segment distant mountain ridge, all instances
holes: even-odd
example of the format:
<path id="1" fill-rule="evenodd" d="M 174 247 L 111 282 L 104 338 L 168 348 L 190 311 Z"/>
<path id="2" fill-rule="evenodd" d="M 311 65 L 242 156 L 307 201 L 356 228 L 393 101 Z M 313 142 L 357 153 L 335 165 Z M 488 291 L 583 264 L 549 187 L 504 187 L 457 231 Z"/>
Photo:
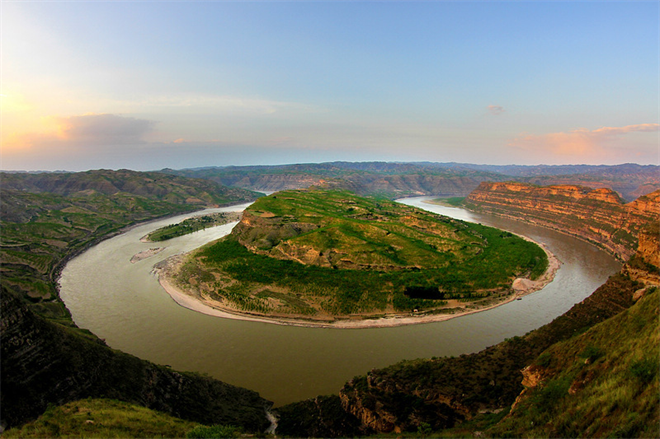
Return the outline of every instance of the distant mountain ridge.
<path id="1" fill-rule="evenodd" d="M 34 193 L 49 193 L 66 196 L 73 195 L 89 195 L 96 193 L 107 195 L 114 195 L 122 192 L 170 202 L 177 204 L 222 204 L 256 198 L 256 194 L 244 189 L 234 188 L 229 188 L 207 180 L 184 178 L 158 172 L 140 172 L 128 170 L 111 171 L 107 170 L 94 170 L 85 172 L 69 173 L 0 173 L 3 189 L 14 189 Z"/>
<path id="2" fill-rule="evenodd" d="M 660 167 L 655 165 L 624 164 L 620 165 L 537 165 L 533 166 L 513 165 L 484 165 L 461 163 L 443 163 L 421 162 L 407 163 L 391 162 L 330 162 L 326 163 L 267 166 L 245 166 L 211 167 L 177 170 L 165 169 L 161 172 L 190 177 L 207 179 L 227 185 L 256 190 L 274 191 L 305 188 L 331 179 L 344 181 L 347 189 L 351 189 L 362 195 L 381 195 L 391 198 L 426 195 L 451 196 L 466 196 L 483 181 L 516 181 L 539 185 L 566 184 L 584 185 L 594 188 L 610 188 L 617 191 L 627 202 L 660 188 Z"/>

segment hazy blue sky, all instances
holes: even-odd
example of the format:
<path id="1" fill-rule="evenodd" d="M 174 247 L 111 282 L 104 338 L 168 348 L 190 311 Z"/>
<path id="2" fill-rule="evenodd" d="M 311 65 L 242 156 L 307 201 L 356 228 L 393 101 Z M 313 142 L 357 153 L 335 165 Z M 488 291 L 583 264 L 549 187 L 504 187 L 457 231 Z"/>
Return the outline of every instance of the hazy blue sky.
<path id="1" fill-rule="evenodd" d="M 339 160 L 446 161 L 499 164 L 658 163 L 659 2 L 266 2 L 6 2 L 2 1 L 2 169 L 56 169 L 77 170 L 101 168 L 158 169 L 219 165 L 272 164 Z"/>

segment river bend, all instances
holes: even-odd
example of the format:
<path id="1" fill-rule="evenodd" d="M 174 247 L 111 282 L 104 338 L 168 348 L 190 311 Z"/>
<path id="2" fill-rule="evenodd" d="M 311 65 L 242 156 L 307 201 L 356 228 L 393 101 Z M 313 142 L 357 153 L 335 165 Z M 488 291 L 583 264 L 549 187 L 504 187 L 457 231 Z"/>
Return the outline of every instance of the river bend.
<path id="1" fill-rule="evenodd" d="M 418 197 L 399 201 L 459 219 L 490 225 L 526 236 L 547 246 L 563 263 L 553 282 L 542 290 L 494 309 L 441 322 L 388 328 L 338 329 L 300 327 L 224 319 L 195 312 L 177 305 L 161 287 L 152 271 L 155 264 L 175 254 L 190 251 L 210 241 L 226 235 L 236 223 L 216 227 L 160 243 L 142 243 L 140 238 L 157 228 L 180 221 L 192 214 L 155 221 L 135 227 L 122 234 L 102 242 L 70 261 L 63 270 L 60 282 L 60 294 L 79 327 L 89 329 L 113 348 L 180 370 L 206 373 L 220 380 L 257 391 L 264 397 L 280 405 L 338 391 L 346 381 L 371 369 L 387 366 L 404 359 L 458 355 L 477 351 L 510 337 L 522 335 L 549 322 L 589 295 L 621 266 L 615 259 L 592 245 L 554 231 L 514 221 L 426 203 L 430 197 Z M 163 251 L 135 263 L 130 262 L 133 256 L 152 247 L 166 247 Z M 247 204 L 204 211 L 210 212 L 243 210 Z"/>

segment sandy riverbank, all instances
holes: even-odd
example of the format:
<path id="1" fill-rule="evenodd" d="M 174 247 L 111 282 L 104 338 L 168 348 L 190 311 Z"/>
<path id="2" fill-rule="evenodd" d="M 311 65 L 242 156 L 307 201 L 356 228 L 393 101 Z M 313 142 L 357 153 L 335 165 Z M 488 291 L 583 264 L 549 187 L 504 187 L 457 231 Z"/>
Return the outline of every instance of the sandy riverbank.
<path id="1" fill-rule="evenodd" d="M 548 257 L 548 267 L 545 273 L 537 280 L 519 278 L 514 281 L 512 287 L 514 293 L 498 303 L 474 309 L 465 309 L 458 310 L 451 314 L 394 314 L 377 318 L 344 318 L 333 321 L 319 321 L 280 317 L 274 317 L 244 313 L 228 309 L 218 302 L 196 295 L 192 292 L 184 290 L 175 285 L 170 273 L 176 272 L 179 265 L 183 262 L 185 255 L 179 255 L 171 257 L 157 265 L 154 270 L 161 285 L 177 304 L 194 311 L 213 316 L 230 319 L 268 323 L 282 325 L 309 327 L 350 329 L 388 327 L 416 324 L 439 322 L 466 315 L 485 311 L 518 299 L 533 292 L 541 290 L 553 280 L 561 262 L 549 250 L 544 244 L 536 243 L 545 251 Z M 533 242 L 530 238 L 523 237 Z"/>
<path id="2" fill-rule="evenodd" d="M 134 264 L 140 261 L 151 257 L 159 253 L 165 249 L 165 247 L 158 247 L 154 248 L 149 249 L 136 254 L 131 258 L 130 262 Z"/>

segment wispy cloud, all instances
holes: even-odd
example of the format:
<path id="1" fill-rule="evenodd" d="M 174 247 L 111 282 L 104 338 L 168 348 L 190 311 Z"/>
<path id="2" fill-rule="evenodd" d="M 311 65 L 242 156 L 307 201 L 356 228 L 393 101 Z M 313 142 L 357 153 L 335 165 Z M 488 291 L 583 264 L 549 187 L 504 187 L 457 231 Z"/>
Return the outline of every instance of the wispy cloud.
<path id="1" fill-rule="evenodd" d="M 622 144 L 621 137 L 630 133 L 646 133 L 659 131 L 660 125 L 656 123 L 649 124 L 639 124 L 620 127 L 603 127 L 592 130 L 581 128 L 567 132 L 561 132 L 538 135 L 530 134 L 523 134 L 510 142 L 509 146 L 517 149 L 535 153 L 541 155 L 545 153 L 572 159 L 615 159 L 634 152 L 630 145 Z"/>
<path id="2" fill-rule="evenodd" d="M 314 111 L 319 110 L 311 105 L 296 102 L 265 99 L 257 97 L 246 97 L 226 95 L 186 94 L 175 94 L 173 95 L 164 95 L 129 101 L 112 101 L 113 105 L 129 109 L 138 107 L 142 112 L 146 109 L 170 111 L 177 108 L 189 110 L 196 109 L 206 112 L 218 112 L 256 114 L 272 114 L 285 111 Z"/>
<path id="3" fill-rule="evenodd" d="M 504 108 L 502 106 L 496 105 L 489 105 L 486 107 L 490 114 L 496 116 L 501 114 L 505 112 Z"/>
<path id="4" fill-rule="evenodd" d="M 92 145 L 97 144 L 123 144 L 140 142 L 143 136 L 152 130 L 155 124 L 154 121 L 110 114 L 90 114 L 85 115 L 66 117 L 55 117 L 54 119 L 59 128 L 59 137 L 64 140 L 75 142 L 84 142 Z"/>

